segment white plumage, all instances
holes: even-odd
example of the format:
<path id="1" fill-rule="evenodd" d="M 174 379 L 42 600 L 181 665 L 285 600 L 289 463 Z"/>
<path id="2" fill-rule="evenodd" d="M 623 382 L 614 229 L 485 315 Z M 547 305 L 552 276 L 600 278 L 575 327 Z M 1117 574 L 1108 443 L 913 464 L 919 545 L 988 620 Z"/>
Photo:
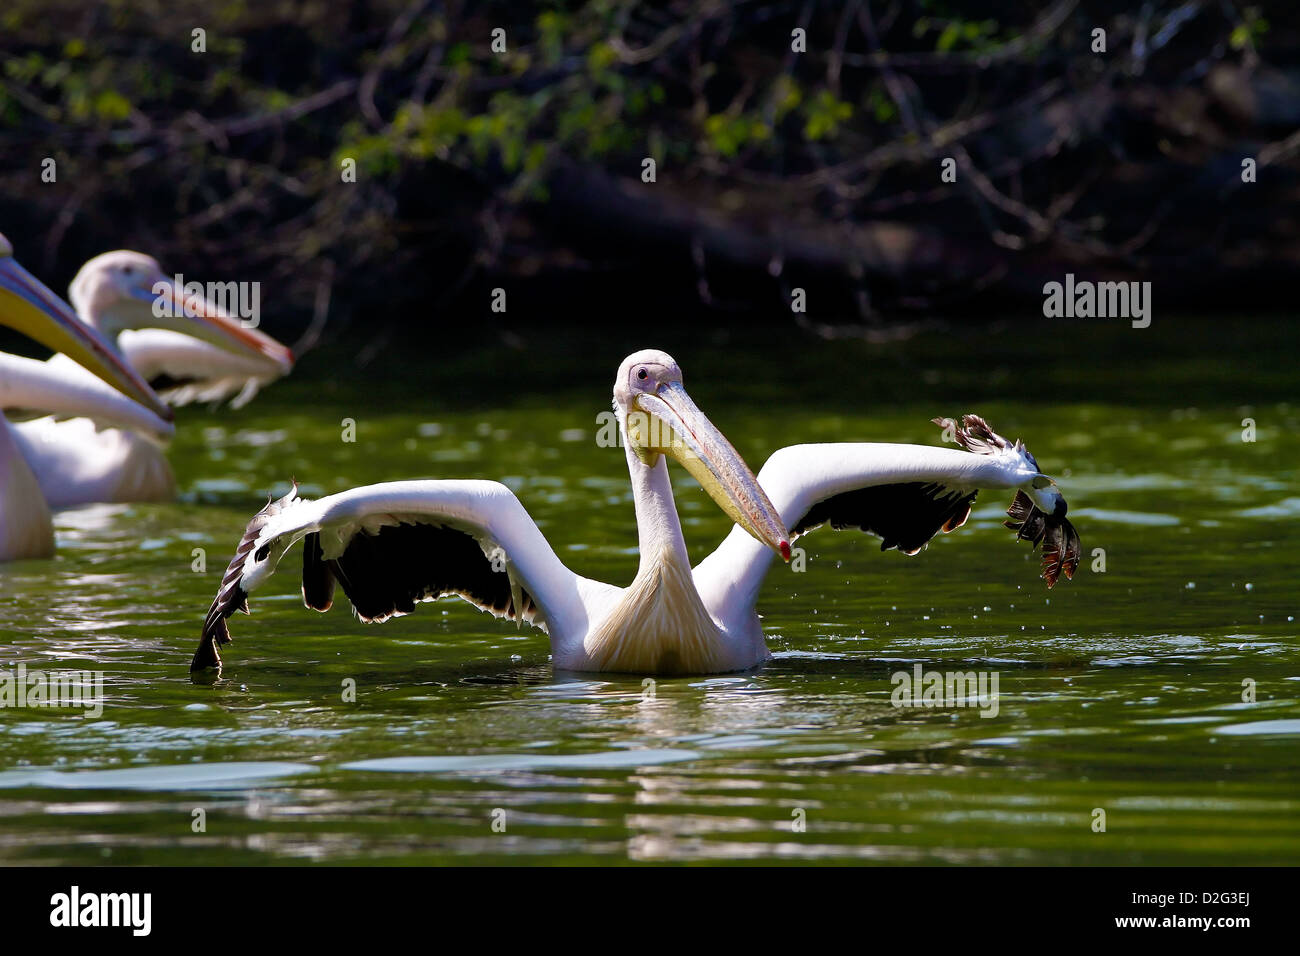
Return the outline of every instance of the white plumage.
<path id="1" fill-rule="evenodd" d="M 163 419 L 171 414 L 141 378 L 126 365 L 110 343 L 97 330 L 82 323 L 68 305 L 14 261 L 9 241 L 0 235 L 0 321 L 80 363 L 89 372 L 81 372 L 74 388 L 48 388 L 48 364 L 0 353 L 0 401 L 24 409 L 65 411 L 88 403 L 123 422 L 132 422 L 155 432 L 166 433 L 171 426 Z M 0 414 L 0 561 L 49 556 L 53 552 L 54 542 L 48 503 L 30 459 L 34 449 Z M 123 394 L 102 386 L 99 378 Z"/>
<path id="2" fill-rule="evenodd" d="M 748 669 L 769 657 L 754 604 L 774 554 L 789 560 L 791 540 L 822 523 L 874 531 L 890 546 L 915 554 L 936 532 L 953 530 L 965 521 L 977 488 L 1018 489 L 1009 525 L 1044 550 L 1044 575 L 1050 586 L 1061 572 L 1071 577 L 1079 557 L 1078 537 L 1065 517 L 1065 500 L 1020 443 L 1008 443 L 975 416 L 944 422 L 966 450 L 870 443 L 798 445 L 776 451 L 757 477 L 687 397 L 676 362 L 662 352 L 642 351 L 625 359 L 615 383 L 615 402 L 633 489 L 641 557 L 635 579 L 626 589 L 577 575 L 563 564 L 512 491 L 495 481 L 402 481 L 366 486 L 311 502 L 293 492 L 263 509 L 250 523 L 207 617 L 192 669 L 220 664 L 218 646 L 231 640 L 226 620 L 235 610 L 247 610 L 248 594 L 265 583 L 293 544 L 304 541 L 303 592 L 307 606 L 327 610 L 338 583 L 364 621 L 377 621 L 413 610 L 416 603 L 455 593 L 491 612 L 534 625 L 548 633 L 557 669 L 646 673 L 715 673 Z M 691 570 L 666 468 L 669 454 L 683 464 L 738 524 L 714 553 Z M 649 429 L 639 414 L 658 419 Z"/>
<path id="3" fill-rule="evenodd" d="M 261 386 L 289 372 L 293 359 L 288 349 L 270 337 L 225 315 L 217 305 L 186 295 L 150 256 L 121 250 L 95 257 L 80 268 L 68 293 L 82 323 L 108 337 L 126 361 L 145 380 L 160 382 L 161 397 L 173 405 L 230 398 L 235 406 L 247 403 Z M 0 355 L 0 410 L 44 413 L 42 418 L 14 423 L 14 437 L 51 508 L 99 502 L 162 501 L 174 497 L 176 484 L 164 449 L 173 432 L 170 422 L 116 393 L 67 356 L 57 355 L 45 362 Z M 163 299 L 186 309 L 154 309 Z"/>

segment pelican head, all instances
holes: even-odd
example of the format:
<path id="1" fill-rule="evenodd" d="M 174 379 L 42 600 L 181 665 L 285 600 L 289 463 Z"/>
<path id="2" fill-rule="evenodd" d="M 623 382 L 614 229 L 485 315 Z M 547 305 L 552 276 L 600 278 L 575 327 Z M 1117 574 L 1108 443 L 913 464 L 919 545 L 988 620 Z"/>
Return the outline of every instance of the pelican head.
<path id="1" fill-rule="evenodd" d="M 53 350 L 63 353 L 120 391 L 168 421 L 173 418 L 172 413 L 141 377 L 126 364 L 112 344 L 97 331 L 80 321 L 71 307 L 13 259 L 12 244 L 0 234 L 0 321 Z"/>
<path id="2" fill-rule="evenodd" d="M 682 464 L 717 504 L 737 524 L 762 543 L 790 561 L 789 534 L 781 518 L 743 459 L 690 398 L 683 386 L 681 369 L 673 358 L 660 350 L 642 350 L 627 357 L 621 365 L 614 386 L 614 404 L 625 442 L 643 464 L 654 468 L 661 454 L 668 454 Z"/>
<path id="3" fill-rule="evenodd" d="M 78 313 L 110 338 L 127 329 L 156 328 L 178 332 L 205 341 L 234 354 L 272 363 L 282 375 L 293 367 L 292 352 L 278 341 L 226 314 L 222 308 L 201 297 L 192 297 L 171 277 L 166 275 L 154 257 L 130 250 L 118 250 L 96 256 L 84 264 L 70 284 L 69 296 Z"/>

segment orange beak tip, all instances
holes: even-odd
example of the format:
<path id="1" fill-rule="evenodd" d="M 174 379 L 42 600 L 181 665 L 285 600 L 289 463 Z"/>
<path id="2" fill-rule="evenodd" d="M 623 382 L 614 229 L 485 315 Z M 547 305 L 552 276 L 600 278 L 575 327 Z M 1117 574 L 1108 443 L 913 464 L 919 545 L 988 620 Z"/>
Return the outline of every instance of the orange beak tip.
<path id="1" fill-rule="evenodd" d="M 778 543 L 779 550 L 785 562 L 787 563 L 791 561 L 792 557 L 791 547 L 788 541 L 783 540 Z"/>

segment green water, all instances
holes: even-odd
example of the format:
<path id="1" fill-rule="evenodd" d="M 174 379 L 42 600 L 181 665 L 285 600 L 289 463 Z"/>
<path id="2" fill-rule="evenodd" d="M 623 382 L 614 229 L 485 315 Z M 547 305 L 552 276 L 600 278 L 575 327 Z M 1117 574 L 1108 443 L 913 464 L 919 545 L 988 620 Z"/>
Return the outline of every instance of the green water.
<path id="1" fill-rule="evenodd" d="M 1300 545 L 1295 340 L 1286 322 L 1158 320 L 1146 331 L 1105 323 L 926 332 L 901 343 L 813 342 L 794 333 L 623 332 L 598 343 L 535 333 L 524 352 L 474 346 L 426 360 L 427 340 L 354 369 L 348 349 L 308 356 L 294 375 L 241 411 L 185 409 L 172 455 L 182 495 L 177 503 L 80 509 L 58 515 L 58 558 L 0 567 L 0 666 L 103 670 L 107 701 L 98 719 L 65 710 L 0 709 L 0 862 L 158 864 L 735 861 L 1108 864 L 1294 863 L 1300 846 L 1300 652 L 1294 554 Z M 879 551 L 876 539 L 824 529 L 806 537 L 807 571 L 774 570 L 760 607 L 776 659 L 751 674 L 659 680 L 651 698 L 639 679 L 555 673 L 545 639 L 449 599 L 382 626 L 361 626 L 341 604 L 325 616 L 301 608 L 294 554 L 233 625 L 222 681 L 195 685 L 186 671 L 206 609 L 247 517 L 295 475 L 309 497 L 389 478 L 486 476 L 509 483 L 575 571 L 625 584 L 636 566 L 634 519 L 622 453 L 595 446 L 594 429 L 622 355 L 647 344 L 674 352 L 696 400 L 756 469 L 771 450 L 798 441 L 874 440 L 938 443 L 931 417 L 975 410 L 1028 447 L 1063 486 L 1085 549 L 1078 575 L 1047 593 L 1028 548 L 1001 527 L 1006 494 L 983 493 L 967 526 L 914 558 Z M 974 708 L 894 708 L 891 673 L 922 669 L 996 671 L 1000 693 L 996 717 Z M 720 511 L 678 470 L 678 503 L 693 557 L 704 556 L 728 530 Z M 1256 420 L 1256 442 L 1241 440 L 1244 417 Z M 193 571 L 193 548 L 206 549 L 206 572 Z M 346 418 L 356 421 L 356 442 L 340 440 Z"/>

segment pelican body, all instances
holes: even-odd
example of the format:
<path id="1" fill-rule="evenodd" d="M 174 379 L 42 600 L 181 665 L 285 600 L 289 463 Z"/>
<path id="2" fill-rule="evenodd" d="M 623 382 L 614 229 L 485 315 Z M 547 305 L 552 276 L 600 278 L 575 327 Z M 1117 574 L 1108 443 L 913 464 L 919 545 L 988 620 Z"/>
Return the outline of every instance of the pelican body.
<path id="1" fill-rule="evenodd" d="M 95 256 L 81 267 L 70 286 L 69 296 L 82 322 L 109 340 L 127 364 L 163 390 L 160 397 L 174 404 L 233 396 L 232 405 L 244 404 L 264 384 L 292 369 L 293 354 L 276 340 L 229 317 L 218 305 L 187 293 L 152 257 L 126 249 Z M 174 477 L 162 448 L 174 432 L 171 425 L 141 407 L 127 409 L 120 400 L 105 396 L 106 388 L 71 359 L 59 354 L 44 363 L 8 355 L 0 363 L 0 408 L 37 417 L 13 424 L 14 438 L 52 508 L 92 503 L 166 500 L 174 496 Z"/>
<path id="2" fill-rule="evenodd" d="M 307 608 L 328 610 L 340 586 L 362 622 L 378 622 L 413 611 L 417 603 L 457 594 L 483 610 L 547 632 L 557 669 L 650 674 L 706 674 L 747 670 L 770 657 L 755 608 L 759 590 L 773 559 L 791 560 L 791 541 L 823 524 L 860 528 L 882 536 L 882 546 L 916 554 L 939 531 L 951 531 L 965 523 L 978 488 L 1017 489 L 1008 524 L 1033 545 L 1043 544 L 1043 575 L 1049 585 L 1076 568 L 1081 550 L 1060 492 L 1019 442 L 1006 442 L 976 416 L 937 421 L 951 432 L 963 449 L 865 443 L 797 445 L 775 451 L 757 477 L 687 395 L 677 363 L 665 353 L 648 349 L 627 357 L 616 376 L 613 400 L 634 495 L 639 538 L 639 566 L 633 581 L 625 588 L 580 576 L 565 566 L 512 491 L 498 482 L 482 480 L 416 480 L 370 485 L 312 501 L 297 497 L 297 487 L 256 514 L 247 527 L 204 623 L 192 670 L 221 666 L 219 647 L 231 640 L 227 619 L 237 610 L 248 611 L 248 595 L 267 581 L 291 546 L 303 544 L 302 595 Z M 667 458 L 681 462 L 736 525 L 720 547 L 692 569 L 671 490 Z"/>
<path id="3" fill-rule="evenodd" d="M 80 322 L 70 306 L 14 261 L 11 243 L 0 235 L 0 322 L 63 354 L 69 363 L 79 363 L 79 391 L 72 395 L 67 389 L 48 390 L 44 381 L 29 382 L 24 375 L 44 363 L 0 353 L 0 399 L 42 407 L 86 401 L 101 406 L 107 416 L 162 431 L 169 429 L 170 410 L 97 330 Z M 0 561 L 50 556 L 55 543 L 48 504 L 29 459 L 31 448 L 0 415 Z"/>

